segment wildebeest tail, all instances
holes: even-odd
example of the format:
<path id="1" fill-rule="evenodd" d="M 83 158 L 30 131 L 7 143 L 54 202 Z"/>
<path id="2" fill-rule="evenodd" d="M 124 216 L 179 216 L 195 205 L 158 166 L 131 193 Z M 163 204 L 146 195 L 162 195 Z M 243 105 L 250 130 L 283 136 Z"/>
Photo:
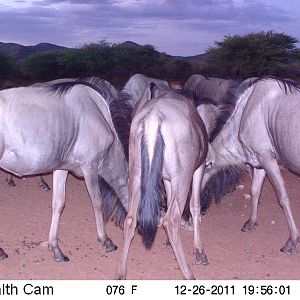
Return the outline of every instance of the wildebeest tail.
<path id="1" fill-rule="evenodd" d="M 126 210 L 117 196 L 115 192 L 111 186 L 100 176 L 98 177 L 100 190 L 102 196 L 103 202 L 103 219 L 106 224 L 109 220 L 110 220 L 114 221 L 115 225 L 121 228 L 122 230 L 124 227 L 124 222 L 127 215 L 127 211 Z"/>
<path id="2" fill-rule="evenodd" d="M 160 211 L 160 207 L 162 194 L 162 174 L 164 150 L 165 146 L 163 138 L 160 131 L 160 127 L 158 127 L 154 149 L 152 163 L 149 162 L 149 154 L 144 135 L 142 136 L 141 141 L 141 197 L 139 205 L 137 217 L 138 223 L 138 231 L 141 236 L 146 249 L 150 249 L 154 242 L 157 230 Z"/>

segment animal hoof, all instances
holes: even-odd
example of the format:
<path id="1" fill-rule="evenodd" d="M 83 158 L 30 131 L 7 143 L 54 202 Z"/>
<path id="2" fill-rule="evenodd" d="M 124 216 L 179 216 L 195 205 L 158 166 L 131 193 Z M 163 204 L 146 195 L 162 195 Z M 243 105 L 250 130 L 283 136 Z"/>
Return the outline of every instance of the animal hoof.
<path id="1" fill-rule="evenodd" d="M 193 220 L 191 219 L 187 220 L 187 221 L 185 220 L 181 220 L 181 227 L 186 230 L 191 231 L 193 231 Z"/>
<path id="2" fill-rule="evenodd" d="M 204 266 L 209 264 L 207 257 L 204 251 L 200 252 L 197 248 L 196 253 L 196 262 L 194 262 L 198 265 L 200 265 Z"/>
<path id="3" fill-rule="evenodd" d="M 43 183 L 41 185 L 40 183 L 40 188 L 45 191 L 51 191 L 51 188 L 47 185 L 49 184 Z"/>
<path id="4" fill-rule="evenodd" d="M 51 246 L 49 242 L 48 247 L 48 249 L 53 251 L 54 255 L 54 260 L 57 262 L 65 262 L 69 261 L 69 258 L 65 255 L 63 253 L 58 246 Z"/>
<path id="5" fill-rule="evenodd" d="M 8 185 L 11 187 L 16 187 L 16 184 L 13 182 L 8 182 Z"/>
<path id="6" fill-rule="evenodd" d="M 249 221 L 247 221 L 242 228 L 241 231 L 246 232 L 251 232 L 255 231 L 256 227 L 257 225 L 258 227 L 258 223 L 253 223 Z"/>
<path id="7" fill-rule="evenodd" d="M 172 246 L 169 240 L 167 240 L 166 243 L 166 247 L 170 249 L 172 248 Z"/>
<path id="8" fill-rule="evenodd" d="M 280 251 L 285 253 L 288 254 L 294 254 L 296 251 L 296 242 L 293 241 L 293 240 L 289 238 L 285 245 L 280 249 Z"/>
<path id="9" fill-rule="evenodd" d="M 196 280 L 196 279 L 193 274 L 188 275 L 186 278 L 183 279 L 188 280 Z"/>
<path id="10" fill-rule="evenodd" d="M 166 246 L 168 249 L 172 248 L 172 246 L 168 238 L 166 241 Z"/>
<path id="11" fill-rule="evenodd" d="M 1 247 L 0 249 L 0 260 L 2 260 L 6 258 L 8 258 L 8 256 Z"/>
<path id="12" fill-rule="evenodd" d="M 117 280 L 124 280 L 127 278 L 123 275 L 118 273 L 116 274 L 114 279 Z"/>
<path id="13" fill-rule="evenodd" d="M 200 212 L 202 216 L 203 215 L 206 215 L 207 213 L 207 209 L 203 210 L 205 209 L 202 210 L 202 208 Z"/>
<path id="14" fill-rule="evenodd" d="M 105 252 L 109 253 L 107 252 L 112 252 L 116 250 L 117 250 L 118 247 L 108 238 L 104 241 L 106 242 L 103 242 L 103 250 L 104 248 Z"/>
<path id="15" fill-rule="evenodd" d="M 71 260 L 66 256 L 62 254 L 62 255 L 55 257 L 55 261 L 58 262 L 66 262 Z"/>

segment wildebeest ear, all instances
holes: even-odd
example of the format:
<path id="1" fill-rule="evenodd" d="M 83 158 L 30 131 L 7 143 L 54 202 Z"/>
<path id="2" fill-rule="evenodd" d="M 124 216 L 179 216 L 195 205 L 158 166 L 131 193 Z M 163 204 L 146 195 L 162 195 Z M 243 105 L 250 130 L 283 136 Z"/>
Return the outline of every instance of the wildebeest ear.
<path id="1" fill-rule="evenodd" d="M 208 151 L 206 161 L 206 166 L 210 166 L 210 167 L 214 164 L 215 160 L 215 152 L 213 148 L 209 142 L 208 147 Z"/>
<path id="2" fill-rule="evenodd" d="M 155 97 L 154 94 L 155 90 L 157 87 L 155 83 L 153 82 L 152 81 L 149 85 L 150 91 L 150 99 L 153 99 Z"/>
<path id="3" fill-rule="evenodd" d="M 135 111 L 137 111 L 149 100 L 153 98 L 158 95 L 155 95 L 155 94 L 158 90 L 157 86 L 152 81 L 145 89 L 143 94 L 138 102 L 138 103 L 135 108 Z"/>

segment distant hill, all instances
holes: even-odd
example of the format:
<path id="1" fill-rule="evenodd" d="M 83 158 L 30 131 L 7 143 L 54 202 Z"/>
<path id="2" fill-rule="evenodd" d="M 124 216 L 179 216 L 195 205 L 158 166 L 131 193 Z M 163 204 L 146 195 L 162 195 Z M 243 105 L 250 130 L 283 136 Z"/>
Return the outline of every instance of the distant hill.
<path id="1" fill-rule="evenodd" d="M 126 41 L 117 45 L 119 46 L 117 47 L 130 48 L 138 48 L 142 47 L 142 46 L 134 42 L 130 41 Z"/>
<path id="2" fill-rule="evenodd" d="M 58 51 L 64 50 L 69 48 L 48 43 L 40 43 L 36 45 L 32 46 L 26 46 L 14 43 L 4 43 L 0 42 L 0 51 L 2 51 L 8 55 L 18 60 L 24 60 L 29 56 L 35 53 Z M 205 62 L 207 58 L 206 53 L 193 56 L 183 57 L 185 56 L 176 56 L 168 55 L 168 56 L 176 59 L 180 59 L 187 60 L 191 62 Z M 120 43 L 117 47 L 132 48 L 139 48 L 143 46 L 131 41 L 125 41 L 127 42 Z"/>
<path id="3" fill-rule="evenodd" d="M 1 51 L 14 58 L 17 60 L 23 60 L 27 58 L 29 56 L 35 53 L 45 52 L 58 51 L 63 50 L 68 48 L 48 43 L 40 43 L 36 45 L 32 46 L 24 46 L 19 44 L 13 43 L 4 43 L 0 42 L 0 51 Z"/>
<path id="4" fill-rule="evenodd" d="M 185 56 L 187 57 L 181 56 L 177 56 L 167 55 L 170 57 L 177 59 L 187 60 L 191 62 L 203 62 L 207 60 L 207 56 L 204 52 L 203 54 L 199 54 L 194 56 Z M 126 41 L 122 43 L 121 42 L 118 46 L 120 47 L 129 48 L 131 47 L 134 48 L 138 48 L 142 47 L 142 46 L 134 42 L 130 41 Z"/>
<path id="5" fill-rule="evenodd" d="M 203 62 L 207 60 L 207 56 L 204 52 L 203 54 L 199 54 L 194 56 L 185 56 L 187 57 L 181 56 L 177 56 L 167 55 L 170 57 L 177 59 L 187 60 L 193 62 Z M 120 47 L 129 48 L 131 47 L 134 48 L 138 48 L 142 47 L 142 46 L 134 42 L 130 41 L 126 41 L 122 43 L 121 42 L 118 46 Z"/>
<path id="6" fill-rule="evenodd" d="M 207 59 L 207 54 L 205 53 L 201 54 L 200 54 L 192 56 L 185 56 L 187 57 L 179 56 L 173 56 L 174 58 L 187 60 L 193 62 L 205 62 Z"/>

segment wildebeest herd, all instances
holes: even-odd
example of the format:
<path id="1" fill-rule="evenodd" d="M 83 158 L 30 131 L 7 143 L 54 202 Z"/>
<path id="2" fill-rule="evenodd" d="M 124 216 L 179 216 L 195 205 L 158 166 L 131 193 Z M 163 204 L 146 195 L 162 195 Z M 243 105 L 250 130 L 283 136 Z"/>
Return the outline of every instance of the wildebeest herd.
<path id="1" fill-rule="evenodd" d="M 243 226 L 242 231 L 253 231 L 257 224 L 257 214 L 259 199 L 266 174 L 271 182 L 286 219 L 290 235 L 280 251 L 290 254 L 296 252 L 296 245 L 300 240 L 279 166 L 280 163 L 295 173 L 300 173 L 300 122 L 300 84 L 291 80 L 270 77 L 262 78 L 250 78 L 243 81 L 226 80 L 206 77 L 198 74 L 192 75 L 181 90 L 172 90 L 167 82 L 137 74 L 130 78 L 122 90 L 117 91 L 111 83 L 97 77 L 74 79 L 70 78 L 0 91 L 0 168 L 19 177 L 53 172 L 52 216 L 48 244 L 48 249 L 53 251 L 54 259 L 60 262 L 69 260 L 59 247 L 57 237 L 59 220 L 65 204 L 65 188 L 68 172 L 84 178 L 94 211 L 98 238 L 106 252 L 115 251 L 116 247 L 105 231 L 105 223 L 111 219 L 124 230 L 124 246 L 115 279 L 125 279 L 130 244 L 136 230 L 142 237 L 143 244 L 150 249 L 154 241 L 159 221 L 163 217 L 162 224 L 185 279 L 194 279 L 193 273 L 187 262 L 180 236 L 180 224 L 182 217 L 193 223 L 195 263 L 204 265 L 208 264 L 200 231 L 201 216 L 210 206 L 212 199 L 220 200 L 222 196 L 232 191 L 244 173 L 250 173 L 252 180 L 251 190 L 252 208 L 250 218 Z M 0 247 L 0 260 L 9 257 Z"/>

